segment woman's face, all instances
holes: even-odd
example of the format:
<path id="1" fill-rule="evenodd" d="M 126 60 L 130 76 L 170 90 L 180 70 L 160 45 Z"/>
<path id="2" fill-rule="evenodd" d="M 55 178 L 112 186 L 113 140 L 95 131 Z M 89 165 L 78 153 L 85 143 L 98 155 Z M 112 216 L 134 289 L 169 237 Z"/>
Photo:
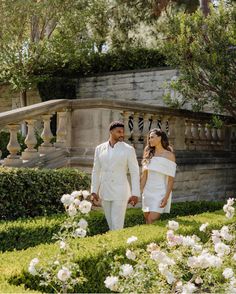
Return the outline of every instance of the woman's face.
<path id="1" fill-rule="evenodd" d="M 151 132 L 149 136 L 149 143 L 151 147 L 154 147 L 160 144 L 161 140 L 161 137 L 160 136 L 156 136 L 158 135 L 154 132 Z"/>

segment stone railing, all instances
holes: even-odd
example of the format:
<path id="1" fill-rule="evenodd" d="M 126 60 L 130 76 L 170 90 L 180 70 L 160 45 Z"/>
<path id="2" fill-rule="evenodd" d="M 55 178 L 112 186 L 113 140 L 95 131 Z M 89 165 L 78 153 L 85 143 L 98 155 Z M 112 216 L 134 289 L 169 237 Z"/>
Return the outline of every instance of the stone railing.
<path id="1" fill-rule="evenodd" d="M 64 150 L 68 141 L 67 119 L 67 115 L 69 108 L 69 102 L 66 100 L 52 100 L 54 101 L 45 102 L 22 108 L 0 113 L 0 130 L 5 130 L 10 132 L 10 139 L 8 143 L 7 148 L 10 154 L 3 160 L 2 164 L 5 166 L 39 166 L 39 163 L 46 160 L 49 154 L 52 160 L 58 152 L 58 150 Z M 27 133 L 24 142 L 26 146 L 25 150 L 19 155 L 21 147 L 18 141 L 18 133 L 23 125 L 26 125 Z M 54 114 L 57 114 L 57 122 L 56 143 L 51 143 L 53 136 L 50 125 L 51 119 Z M 42 144 L 35 150 L 35 146 L 37 143 L 35 128 L 41 131 Z"/>
<path id="2" fill-rule="evenodd" d="M 49 160 L 55 158 L 56 154 L 61 154 L 61 159 L 53 166 L 71 165 L 71 160 L 76 157 L 78 159 L 77 166 L 81 160 L 92 159 L 95 146 L 107 140 L 108 136 L 108 125 L 113 120 L 122 120 L 125 124 L 125 141 L 133 145 L 135 148 L 140 158 L 146 143 L 146 135 L 150 129 L 156 127 L 160 128 L 168 134 L 171 143 L 175 150 L 208 151 L 236 151 L 236 128 L 232 118 L 226 116 L 222 117 L 225 122 L 224 126 L 220 129 L 212 128 L 210 123 L 211 121 L 211 114 L 205 113 L 195 113 L 185 110 L 179 110 L 156 106 L 152 106 L 142 103 L 122 101 L 116 101 L 108 99 L 78 99 L 76 100 L 56 100 L 45 102 L 22 108 L 6 112 L 0 114 L 0 129 L 8 129 L 10 133 L 10 139 L 7 148 L 10 154 L 3 160 L 3 165 L 8 166 L 37 166 L 39 162 L 46 158 Z M 19 156 L 20 146 L 16 136 L 22 123 L 26 123 L 27 127 L 27 131 L 25 141 L 27 147 Z M 57 120 L 56 139 L 55 143 L 51 143 L 52 135 L 50 125 L 50 121 L 53 114 L 57 114 Z M 42 126 L 41 136 L 43 143 L 35 150 L 36 141 L 35 126 Z M 67 158 L 63 163 L 62 157 Z M 87 165 L 91 165 L 90 161 Z"/>

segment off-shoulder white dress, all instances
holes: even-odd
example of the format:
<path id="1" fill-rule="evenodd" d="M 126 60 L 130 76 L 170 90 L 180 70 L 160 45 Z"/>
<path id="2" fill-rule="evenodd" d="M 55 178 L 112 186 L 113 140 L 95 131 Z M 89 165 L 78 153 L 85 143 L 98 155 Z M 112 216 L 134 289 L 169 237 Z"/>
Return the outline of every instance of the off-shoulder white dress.
<path id="1" fill-rule="evenodd" d="M 159 157 L 155 156 L 157 157 L 152 157 L 150 161 L 147 165 L 143 167 L 144 171 L 147 168 L 148 172 L 146 183 L 143 191 L 142 198 L 142 210 L 145 212 L 150 212 L 150 211 L 162 213 L 169 213 L 171 204 L 172 192 L 170 195 L 167 204 L 164 208 L 160 208 L 161 202 L 165 195 L 167 187 L 168 180 L 168 176 L 175 177 L 176 169 L 176 163 L 170 160 L 163 157 Z"/>

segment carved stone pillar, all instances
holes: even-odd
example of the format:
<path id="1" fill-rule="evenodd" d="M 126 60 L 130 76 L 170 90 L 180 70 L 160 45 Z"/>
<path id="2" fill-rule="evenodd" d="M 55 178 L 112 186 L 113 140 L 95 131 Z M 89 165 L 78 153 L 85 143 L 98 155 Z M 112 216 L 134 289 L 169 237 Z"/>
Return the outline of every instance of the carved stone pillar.
<path id="1" fill-rule="evenodd" d="M 67 128 L 67 112 L 57 112 L 58 118 L 58 125 L 56 135 L 57 135 L 56 142 L 55 144 L 54 142 L 54 146 L 58 148 L 61 148 L 66 146 L 66 142 Z"/>
<path id="2" fill-rule="evenodd" d="M 28 129 L 28 132 L 25 141 L 25 145 L 26 143 L 27 147 L 22 154 L 21 158 L 24 160 L 28 160 L 32 159 L 39 158 L 39 154 L 37 150 L 34 148 L 37 143 L 37 139 L 36 139 L 34 127 L 36 120 L 26 120 L 27 125 Z"/>
<path id="3" fill-rule="evenodd" d="M 123 114 L 124 131 L 124 140 L 125 142 L 130 144 L 130 141 L 129 140 L 131 135 L 130 133 L 129 122 L 130 112 L 124 111 Z"/>
<path id="4" fill-rule="evenodd" d="M 191 149 L 192 144 L 193 140 L 192 129 L 192 124 L 190 120 L 186 120 L 185 125 L 185 141 L 186 147 L 187 149 Z"/>
<path id="5" fill-rule="evenodd" d="M 145 147 L 147 143 L 147 137 L 149 132 L 150 124 L 150 120 L 149 120 L 151 116 L 149 115 L 151 114 L 143 114 L 143 130 L 142 134 L 143 138 L 143 147 Z"/>
<path id="6" fill-rule="evenodd" d="M 55 147 L 52 145 L 51 140 L 53 137 L 51 130 L 50 123 L 50 122 L 52 115 L 50 114 L 48 115 L 43 115 L 42 117 L 44 125 L 44 128 L 42 133 L 41 136 L 44 142 L 43 142 L 39 148 L 39 152 L 40 154 L 44 154 L 50 152 L 55 151 Z"/>
<path id="7" fill-rule="evenodd" d="M 21 157 L 17 154 L 20 150 L 20 145 L 18 142 L 17 135 L 18 129 L 19 131 L 20 125 L 18 124 L 12 124 L 7 126 L 9 130 L 10 134 L 10 138 L 9 142 L 7 146 L 7 150 L 11 153 L 4 159 L 4 166 L 20 166 L 22 163 L 22 159 L 19 158 Z"/>

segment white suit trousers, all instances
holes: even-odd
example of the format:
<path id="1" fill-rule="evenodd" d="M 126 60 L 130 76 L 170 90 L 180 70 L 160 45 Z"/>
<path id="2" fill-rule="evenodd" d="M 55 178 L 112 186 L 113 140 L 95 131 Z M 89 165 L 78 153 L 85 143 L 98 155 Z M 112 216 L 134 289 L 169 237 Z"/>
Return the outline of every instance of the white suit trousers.
<path id="1" fill-rule="evenodd" d="M 105 216 L 110 230 L 118 230 L 123 228 L 124 224 L 125 216 L 127 205 L 127 201 L 115 200 L 110 201 L 106 200 L 102 200 L 102 206 L 104 210 Z"/>

